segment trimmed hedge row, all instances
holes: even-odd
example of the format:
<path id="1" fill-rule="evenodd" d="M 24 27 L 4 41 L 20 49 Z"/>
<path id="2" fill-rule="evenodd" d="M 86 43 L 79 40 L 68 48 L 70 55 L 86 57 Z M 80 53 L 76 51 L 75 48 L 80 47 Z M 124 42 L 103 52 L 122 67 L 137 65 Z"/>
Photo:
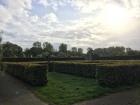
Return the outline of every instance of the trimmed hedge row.
<path id="1" fill-rule="evenodd" d="M 83 57 L 53 57 L 49 58 L 2 58 L 2 61 L 5 62 L 23 62 L 36 61 L 49 61 L 47 60 L 56 61 L 63 61 L 76 60 L 85 60 L 85 58 Z"/>
<path id="2" fill-rule="evenodd" d="M 57 72 L 69 74 L 80 76 L 85 77 L 91 78 L 95 78 L 96 70 L 96 65 L 94 64 L 80 63 L 66 63 L 62 62 L 64 63 L 60 62 L 62 63 L 57 62 L 53 62 L 49 64 L 49 71 Z"/>
<path id="3" fill-rule="evenodd" d="M 69 74 L 85 77 L 90 78 L 95 78 L 100 85 L 110 87 L 115 87 L 125 85 L 132 85 L 140 82 L 140 62 L 128 61 L 125 64 L 125 61 L 121 62 L 117 61 L 118 62 L 114 62 L 108 61 L 110 62 L 99 62 L 89 63 L 71 62 L 51 62 L 49 65 L 49 71 L 64 73 Z"/>
<path id="4" fill-rule="evenodd" d="M 4 69 L 7 73 L 20 79 L 32 85 L 38 86 L 41 85 L 45 85 L 47 82 L 47 72 L 46 68 L 47 69 L 45 65 L 33 64 L 27 64 L 11 63 L 5 63 L 4 65 Z"/>
<path id="5" fill-rule="evenodd" d="M 99 84 L 103 86 L 113 87 L 125 85 L 132 85 L 136 83 L 140 82 L 140 65 L 115 65 L 117 66 L 113 65 L 115 66 L 107 65 L 103 65 L 105 66 L 99 66 L 96 72 L 97 74 L 96 73 L 96 78 Z"/>
<path id="6" fill-rule="evenodd" d="M 132 56 L 114 56 L 104 57 L 94 56 L 93 55 L 92 60 L 140 60 L 140 55 L 136 55 Z"/>

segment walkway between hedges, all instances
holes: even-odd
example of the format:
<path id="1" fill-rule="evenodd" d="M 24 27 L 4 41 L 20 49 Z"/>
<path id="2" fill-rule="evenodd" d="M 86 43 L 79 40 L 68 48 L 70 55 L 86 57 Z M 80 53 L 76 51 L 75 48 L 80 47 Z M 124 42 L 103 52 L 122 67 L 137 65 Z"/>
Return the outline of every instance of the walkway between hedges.
<path id="1" fill-rule="evenodd" d="M 20 82 L 22 81 L 17 80 L 14 78 L 6 74 L 5 75 L 2 71 L 2 73 L 0 73 L 0 105 L 48 105 L 46 104 L 38 99 L 38 98 L 35 97 L 31 91 L 30 92 L 23 83 Z"/>
<path id="2" fill-rule="evenodd" d="M 0 105 L 47 105 L 34 96 L 32 92 L 30 92 L 30 90 L 20 81 L 6 74 L 2 73 L 0 73 Z M 88 101 L 81 102 L 74 105 L 140 105 L 140 88 L 136 88 L 138 89 L 134 89 L 127 91 L 117 93 L 108 95 L 109 96 L 103 96 L 103 97 Z"/>
<path id="3" fill-rule="evenodd" d="M 103 96 L 103 97 L 88 101 L 81 102 L 74 105 L 140 105 L 140 88 L 136 88 L 138 89 L 133 89 L 122 92 L 111 94 L 107 96 Z"/>

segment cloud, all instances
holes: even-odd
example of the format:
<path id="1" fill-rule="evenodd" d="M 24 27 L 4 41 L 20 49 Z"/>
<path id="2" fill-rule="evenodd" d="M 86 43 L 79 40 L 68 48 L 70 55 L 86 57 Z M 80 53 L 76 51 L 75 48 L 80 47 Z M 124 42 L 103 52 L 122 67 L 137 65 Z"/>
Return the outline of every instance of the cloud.
<path id="1" fill-rule="evenodd" d="M 25 49 L 25 47 L 29 47 L 31 46 L 33 41 L 49 41 L 53 43 L 66 43 L 70 45 L 71 46 L 77 46 L 82 47 L 85 49 L 88 47 L 93 47 L 93 48 L 110 46 L 113 45 L 120 45 L 129 46 L 133 48 L 140 49 L 139 44 L 139 34 L 140 32 L 138 27 L 140 26 L 139 19 L 140 21 L 140 1 L 138 0 L 101 0 L 103 1 L 97 0 L 7 0 L 6 5 L 0 4 L 0 30 L 4 30 L 5 32 L 4 37 L 4 41 L 8 40 L 16 43 L 22 45 Z M 113 5 L 119 5 L 126 9 L 130 12 L 131 17 L 131 21 L 130 24 L 132 25 L 128 25 L 128 31 L 124 32 L 111 32 L 109 28 L 102 23 L 101 18 L 101 14 L 105 7 L 110 4 Z M 59 10 L 61 10 L 61 12 L 67 12 L 62 10 L 62 7 L 67 9 L 76 13 L 78 10 L 78 17 L 76 19 L 64 21 L 61 18 L 58 14 Z M 32 8 L 35 7 L 34 2 L 38 3 L 45 7 L 44 9 L 48 9 L 46 13 L 40 16 L 36 14 L 36 15 L 31 12 Z M 72 10 L 66 6 L 71 6 Z M 123 40 L 127 38 L 126 42 Z"/>
<path id="2" fill-rule="evenodd" d="M 38 3 L 41 4 L 46 7 L 47 5 L 48 7 L 48 1 L 46 0 L 39 0 Z"/>
<path id="3" fill-rule="evenodd" d="M 59 21 L 58 20 L 57 16 L 53 13 L 48 13 L 50 14 L 46 14 L 43 18 L 44 19 L 48 22 L 50 23 L 55 22 L 55 23 Z"/>

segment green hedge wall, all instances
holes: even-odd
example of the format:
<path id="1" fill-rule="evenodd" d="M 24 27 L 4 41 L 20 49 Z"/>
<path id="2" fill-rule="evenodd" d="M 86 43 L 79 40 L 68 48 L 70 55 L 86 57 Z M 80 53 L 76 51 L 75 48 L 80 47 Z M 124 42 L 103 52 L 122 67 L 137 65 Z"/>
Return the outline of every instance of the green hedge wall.
<path id="1" fill-rule="evenodd" d="M 48 61 L 48 58 L 4 58 L 3 56 L 2 61 L 5 62 L 23 62 L 36 61 Z M 85 58 L 83 57 L 50 57 L 49 60 L 52 61 L 63 61 L 76 60 L 85 60 Z"/>
<path id="2" fill-rule="evenodd" d="M 5 63 L 4 66 L 5 71 L 9 74 L 18 78 L 32 85 L 38 86 L 41 85 L 45 85 L 47 82 L 47 69 L 46 67 L 48 66 L 36 64 L 22 64 L 16 63 L 18 64 L 10 63 Z"/>
<path id="3" fill-rule="evenodd" d="M 102 57 L 96 56 L 95 58 L 93 55 L 92 60 L 140 60 L 140 55 L 135 55 L 131 56 L 116 56 Z"/>
<path id="4" fill-rule="evenodd" d="M 94 78 L 95 78 L 96 70 L 96 65 L 94 64 L 80 63 L 67 63 L 57 62 L 53 62 L 49 64 L 49 71 L 51 71 L 63 73 L 75 75 L 83 77 Z"/>
<path id="5" fill-rule="evenodd" d="M 136 83 L 140 82 L 140 65 L 120 65 L 116 66 L 99 66 L 96 72 L 96 78 L 99 84 L 103 86 L 113 87 L 125 85 L 132 85 Z"/>

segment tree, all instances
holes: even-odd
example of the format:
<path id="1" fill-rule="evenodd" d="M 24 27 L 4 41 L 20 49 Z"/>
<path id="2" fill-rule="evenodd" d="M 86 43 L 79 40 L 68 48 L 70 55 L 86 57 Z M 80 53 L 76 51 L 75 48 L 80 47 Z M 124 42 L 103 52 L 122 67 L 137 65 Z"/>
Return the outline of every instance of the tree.
<path id="1" fill-rule="evenodd" d="M 61 43 L 59 47 L 59 52 L 61 52 L 66 53 L 67 51 L 67 44 Z"/>
<path id="2" fill-rule="evenodd" d="M 2 39 L 2 34 L 4 33 L 0 32 L 0 62 L 1 64 L 2 56 L 2 43 L 1 45 Z"/>
<path id="3" fill-rule="evenodd" d="M 33 47 L 37 48 L 41 48 L 41 42 L 37 41 L 33 43 Z"/>
<path id="4" fill-rule="evenodd" d="M 83 49 L 82 48 L 78 48 L 78 54 L 79 56 L 83 55 Z"/>
<path id="5" fill-rule="evenodd" d="M 3 49 L 2 47 L 3 51 L 3 56 L 6 57 L 22 57 L 23 55 L 22 48 L 19 46 L 15 44 L 8 42 L 7 42 L 2 45 Z"/>
<path id="6" fill-rule="evenodd" d="M 125 54 L 125 48 L 121 46 L 117 46 L 119 47 L 114 47 L 102 48 L 98 48 L 93 50 L 93 52 L 94 54 L 99 56 L 102 57 L 115 56 L 124 56 Z"/>
<path id="7" fill-rule="evenodd" d="M 126 55 L 130 56 L 139 55 L 140 55 L 140 51 L 134 50 L 130 48 L 126 48 Z"/>
<path id="8" fill-rule="evenodd" d="M 124 56 L 125 54 L 125 48 L 121 46 L 116 46 L 118 47 L 111 47 L 107 48 L 108 52 L 108 55 L 111 56 Z"/>
<path id="9" fill-rule="evenodd" d="M 72 47 L 71 49 L 73 57 L 74 56 L 78 55 L 77 54 L 77 48 L 76 47 Z"/>
<path id="10" fill-rule="evenodd" d="M 92 59 L 93 53 L 93 49 L 89 47 L 87 50 L 87 55 L 89 59 Z"/>
<path id="11" fill-rule="evenodd" d="M 72 52 L 77 53 L 77 48 L 76 47 L 72 47 Z"/>
<path id="12" fill-rule="evenodd" d="M 44 56 L 48 56 L 48 55 L 53 53 L 54 49 L 53 50 L 53 45 L 52 44 L 48 42 L 44 42 L 43 45 L 43 54 Z"/>
<path id="13" fill-rule="evenodd" d="M 89 47 L 87 50 L 87 54 L 93 54 L 93 49 Z"/>
<path id="14" fill-rule="evenodd" d="M 41 46 L 41 42 L 36 41 L 36 42 L 33 43 L 33 46 L 30 50 L 31 56 L 34 57 L 42 57 L 42 51 L 43 51 Z"/>
<path id="15" fill-rule="evenodd" d="M 24 56 L 28 58 L 32 57 L 31 50 L 27 48 L 26 48 L 24 52 Z"/>
<path id="16" fill-rule="evenodd" d="M 110 54 L 107 50 L 106 48 L 95 48 L 97 49 L 93 50 L 93 53 L 96 55 L 101 56 L 99 57 L 108 56 L 108 54 Z"/>
<path id="17" fill-rule="evenodd" d="M 33 57 L 41 57 L 42 55 L 42 48 L 40 48 L 32 47 L 30 50 L 32 58 Z"/>
<path id="18" fill-rule="evenodd" d="M 59 47 L 59 56 L 67 56 L 67 44 L 61 43 Z"/>

